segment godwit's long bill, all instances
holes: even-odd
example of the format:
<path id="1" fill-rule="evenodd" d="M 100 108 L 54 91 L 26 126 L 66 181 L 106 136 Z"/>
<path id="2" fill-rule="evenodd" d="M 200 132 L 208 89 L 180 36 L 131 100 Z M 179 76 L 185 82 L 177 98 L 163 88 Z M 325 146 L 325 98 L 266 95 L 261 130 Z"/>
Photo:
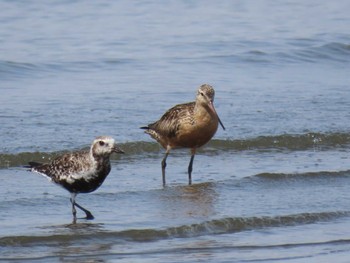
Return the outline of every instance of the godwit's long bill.
<path id="1" fill-rule="evenodd" d="M 194 157 L 196 153 L 196 149 L 204 145 L 213 137 L 217 130 L 219 123 L 225 131 L 225 128 L 218 115 L 213 104 L 215 93 L 213 87 L 207 84 L 202 84 L 197 92 L 196 101 L 177 105 L 168 110 L 159 120 L 145 127 L 140 127 L 148 134 L 164 147 L 166 150 L 165 155 L 161 163 L 162 167 L 162 173 L 163 185 L 165 185 L 165 171 L 167 158 L 171 149 L 178 148 L 191 148 L 191 157 L 188 168 L 189 184 L 193 183 L 191 177 Z"/>

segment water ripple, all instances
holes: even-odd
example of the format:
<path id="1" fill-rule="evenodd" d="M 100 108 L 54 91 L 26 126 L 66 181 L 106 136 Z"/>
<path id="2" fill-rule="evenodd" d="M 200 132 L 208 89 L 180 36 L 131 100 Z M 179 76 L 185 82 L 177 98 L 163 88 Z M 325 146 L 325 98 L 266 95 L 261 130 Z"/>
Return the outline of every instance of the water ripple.
<path id="1" fill-rule="evenodd" d="M 211 235 L 224 234 L 264 228 L 294 226 L 299 225 L 310 224 L 320 222 L 325 222 L 339 218 L 349 216 L 350 211 L 337 211 L 333 212 L 305 213 L 280 216 L 242 217 L 234 217 L 215 219 L 195 224 L 172 227 L 164 229 L 131 229 L 120 231 L 102 231 L 98 227 L 93 232 L 91 227 L 87 227 L 88 231 L 84 232 L 84 228 L 79 227 L 77 232 L 69 233 L 54 234 L 43 236 L 9 236 L 0 238 L 0 247 L 15 246 L 24 246 L 41 245 L 50 246 L 64 242 L 71 242 L 86 241 L 92 239 L 97 240 L 102 240 L 111 239 L 117 242 L 121 240 L 136 242 L 147 242 L 164 239 L 173 238 L 188 238 L 206 235 Z"/>

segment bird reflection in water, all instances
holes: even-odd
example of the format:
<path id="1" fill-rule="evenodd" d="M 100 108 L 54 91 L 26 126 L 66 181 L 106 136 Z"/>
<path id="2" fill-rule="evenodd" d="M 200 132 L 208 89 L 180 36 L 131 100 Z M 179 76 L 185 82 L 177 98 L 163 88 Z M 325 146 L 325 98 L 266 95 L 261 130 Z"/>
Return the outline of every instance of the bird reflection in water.
<path id="1" fill-rule="evenodd" d="M 215 214 L 215 205 L 218 195 L 216 191 L 216 184 L 212 182 L 207 182 L 198 184 L 183 186 L 178 186 L 171 188 L 165 188 L 163 193 L 160 197 L 160 202 L 161 213 L 165 218 L 174 219 L 178 218 L 182 220 L 187 217 L 188 218 L 198 218 L 207 217 L 211 216 Z"/>

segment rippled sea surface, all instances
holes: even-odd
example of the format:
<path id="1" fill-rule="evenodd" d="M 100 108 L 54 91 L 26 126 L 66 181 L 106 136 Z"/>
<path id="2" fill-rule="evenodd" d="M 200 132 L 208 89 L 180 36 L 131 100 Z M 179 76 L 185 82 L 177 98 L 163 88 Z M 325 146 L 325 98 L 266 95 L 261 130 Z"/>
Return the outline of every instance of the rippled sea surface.
<path id="1" fill-rule="evenodd" d="M 0 34 L 0 261 L 70 262 L 348 262 L 350 254 L 350 73 L 350 5 L 349 1 L 113 1 L 1 1 Z M 139 128 L 156 120 L 173 105 L 194 100 L 197 87 L 208 82 L 216 88 L 215 106 L 227 130 L 219 128 L 211 142 L 199 150 L 194 162 L 193 185 L 188 186 L 187 170 L 190 154 L 186 148 L 172 151 L 168 159 L 166 188 L 162 186 L 160 162 L 165 151 Z M 73 226 L 68 192 L 39 175 L 28 172 L 23 166 L 30 160 L 47 161 L 61 153 L 88 147 L 94 138 L 100 135 L 112 135 L 127 154 L 112 157 L 112 171 L 102 186 L 92 194 L 79 194 L 76 201 L 93 212 L 96 220 L 88 221 L 81 218 Z"/>

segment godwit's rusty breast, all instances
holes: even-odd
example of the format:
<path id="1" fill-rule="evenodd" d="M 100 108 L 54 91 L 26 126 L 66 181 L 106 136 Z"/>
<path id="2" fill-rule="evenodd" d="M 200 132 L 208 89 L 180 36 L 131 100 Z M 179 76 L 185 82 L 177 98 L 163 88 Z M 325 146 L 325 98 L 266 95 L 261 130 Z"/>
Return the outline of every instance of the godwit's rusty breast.
<path id="1" fill-rule="evenodd" d="M 150 134 L 155 139 L 166 149 L 168 145 L 172 148 L 182 147 L 195 148 L 202 146 L 206 143 L 213 137 L 217 130 L 220 120 L 216 112 L 213 104 L 215 93 L 214 89 L 210 85 L 204 84 L 198 90 L 196 100 L 195 102 L 186 103 L 177 105 L 170 109 L 155 123 L 148 125 L 146 133 Z"/>

